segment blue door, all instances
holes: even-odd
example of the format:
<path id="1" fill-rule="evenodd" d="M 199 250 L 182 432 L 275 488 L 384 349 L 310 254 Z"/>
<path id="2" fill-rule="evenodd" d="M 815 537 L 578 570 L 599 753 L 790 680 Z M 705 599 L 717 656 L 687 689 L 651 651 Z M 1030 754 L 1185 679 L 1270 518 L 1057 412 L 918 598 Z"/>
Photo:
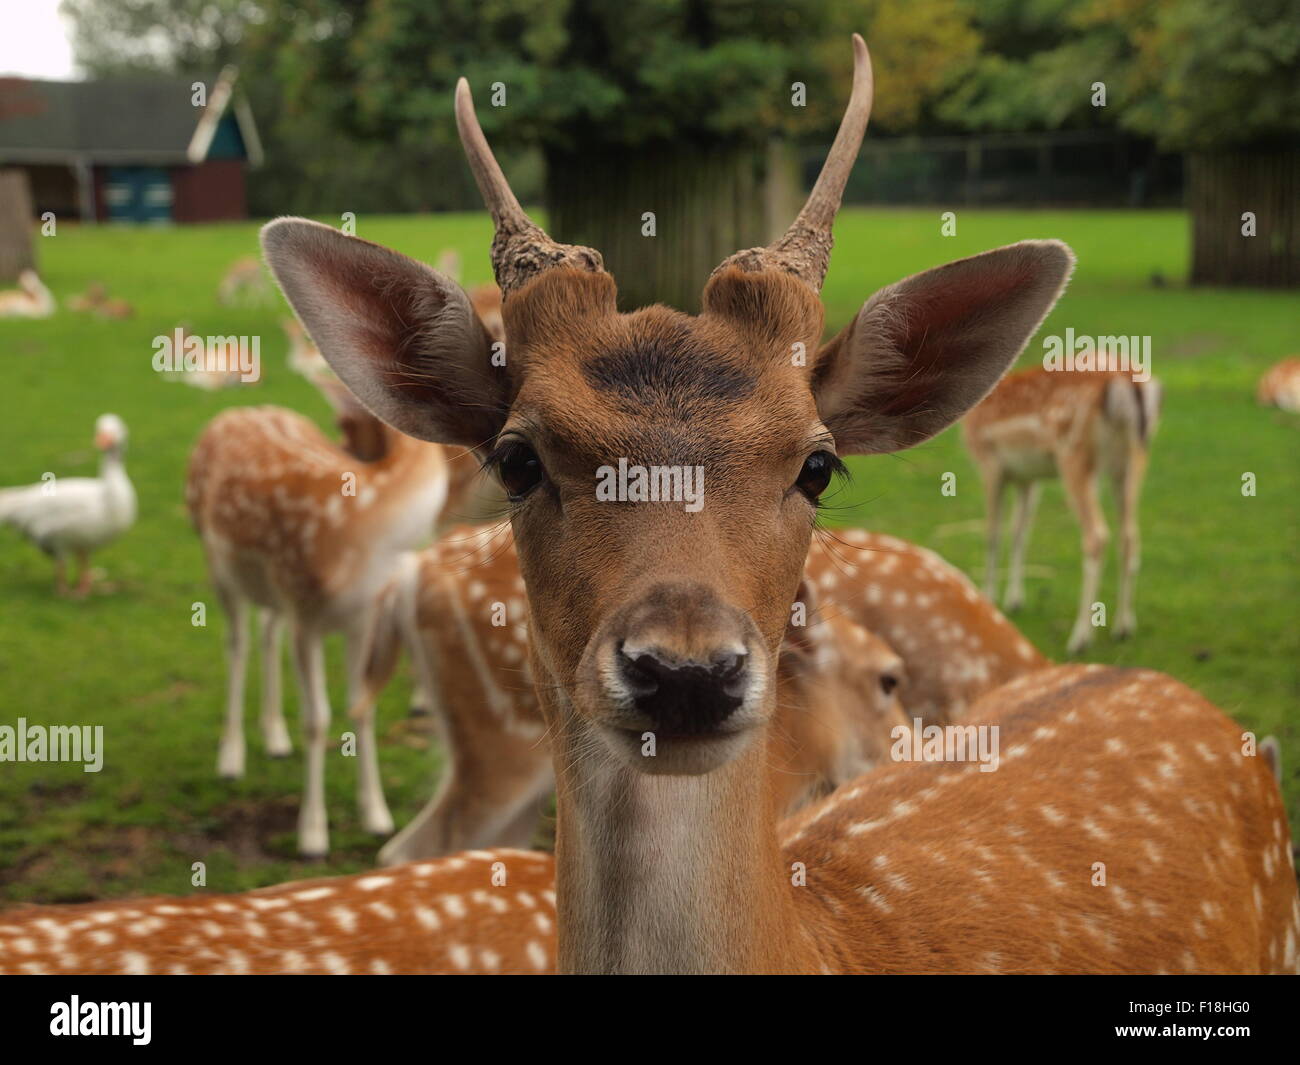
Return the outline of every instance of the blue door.
<path id="1" fill-rule="evenodd" d="M 110 167 L 107 172 L 104 196 L 110 221 L 164 223 L 171 220 L 173 195 L 170 174 L 166 169 L 151 167 Z"/>

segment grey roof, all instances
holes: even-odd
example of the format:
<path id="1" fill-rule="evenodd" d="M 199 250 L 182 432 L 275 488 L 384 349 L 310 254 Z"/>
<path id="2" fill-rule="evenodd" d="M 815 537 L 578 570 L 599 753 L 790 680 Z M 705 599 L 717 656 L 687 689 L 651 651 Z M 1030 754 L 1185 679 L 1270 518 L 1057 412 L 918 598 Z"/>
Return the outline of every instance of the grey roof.
<path id="1" fill-rule="evenodd" d="M 0 162 L 63 162 L 79 156 L 95 162 L 186 163 L 186 153 L 204 110 L 192 105 L 192 80 L 177 79 L 64 82 L 0 77 Z M 216 79 L 203 78 L 210 90 Z"/>

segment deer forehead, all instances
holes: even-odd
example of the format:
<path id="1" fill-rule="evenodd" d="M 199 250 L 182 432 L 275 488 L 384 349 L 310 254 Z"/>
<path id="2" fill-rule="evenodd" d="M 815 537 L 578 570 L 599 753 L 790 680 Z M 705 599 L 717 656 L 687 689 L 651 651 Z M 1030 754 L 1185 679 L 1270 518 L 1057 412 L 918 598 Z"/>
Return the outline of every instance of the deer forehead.
<path id="1" fill-rule="evenodd" d="M 530 422 L 573 447 L 602 455 L 625 455 L 639 445 L 657 451 L 684 451 L 677 461 L 686 462 L 692 452 L 719 459 L 745 443 L 751 451 L 768 440 L 784 449 L 798 448 L 818 420 L 807 376 L 807 345 L 800 359 L 795 345 L 751 327 L 755 324 L 714 314 L 693 317 L 662 307 L 651 307 L 628 314 L 611 313 L 547 320 L 545 330 L 535 324 L 511 344 L 521 378 L 511 423 Z"/>

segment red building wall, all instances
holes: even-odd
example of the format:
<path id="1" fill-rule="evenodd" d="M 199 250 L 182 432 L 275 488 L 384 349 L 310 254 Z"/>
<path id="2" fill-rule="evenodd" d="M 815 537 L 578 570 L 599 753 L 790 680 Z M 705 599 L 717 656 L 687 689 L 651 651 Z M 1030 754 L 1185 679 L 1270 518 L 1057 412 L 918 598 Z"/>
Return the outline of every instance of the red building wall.
<path id="1" fill-rule="evenodd" d="M 173 168 L 172 172 L 173 200 L 172 218 L 179 223 L 236 220 L 247 218 L 244 161 L 236 159 L 210 159 L 197 166 Z"/>

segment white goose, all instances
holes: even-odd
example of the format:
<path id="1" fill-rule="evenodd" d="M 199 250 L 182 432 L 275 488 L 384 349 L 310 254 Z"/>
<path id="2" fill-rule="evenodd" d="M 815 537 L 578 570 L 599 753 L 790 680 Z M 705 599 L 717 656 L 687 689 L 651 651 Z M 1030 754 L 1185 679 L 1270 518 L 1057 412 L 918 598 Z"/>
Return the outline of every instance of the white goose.
<path id="1" fill-rule="evenodd" d="M 96 420 L 95 445 L 102 453 L 100 473 L 96 478 L 54 478 L 40 484 L 0 490 L 0 525 L 12 525 L 55 561 L 58 592 L 67 594 L 65 565 L 68 554 L 76 555 L 82 568 L 76 594 L 83 597 L 90 591 L 91 577 L 88 555 L 118 537 L 133 524 L 136 516 L 136 495 L 122 462 L 128 433 L 123 421 L 114 414 L 103 414 Z"/>

